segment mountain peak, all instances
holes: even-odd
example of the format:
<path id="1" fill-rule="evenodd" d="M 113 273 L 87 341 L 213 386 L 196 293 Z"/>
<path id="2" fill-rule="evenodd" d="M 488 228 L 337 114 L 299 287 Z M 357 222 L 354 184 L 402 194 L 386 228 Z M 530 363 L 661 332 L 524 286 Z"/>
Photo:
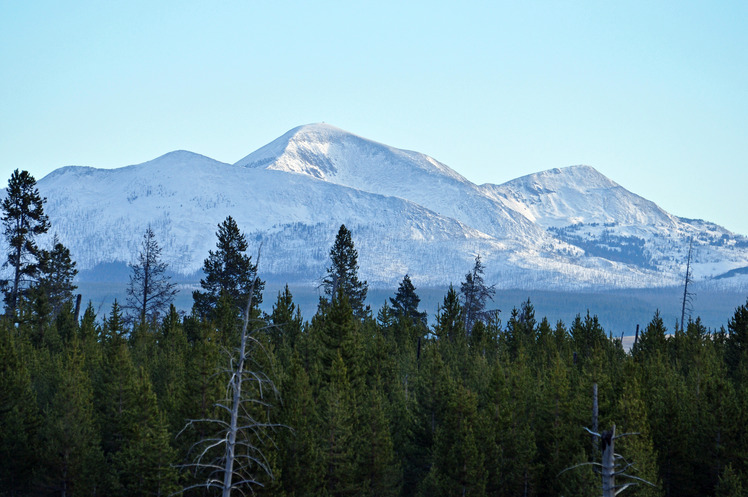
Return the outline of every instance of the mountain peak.
<path id="1" fill-rule="evenodd" d="M 591 166 L 583 165 L 576 165 L 563 168 L 556 168 L 524 176 L 500 185 L 486 185 L 482 187 L 496 198 L 501 198 L 506 205 L 519 211 L 529 219 L 545 227 L 560 227 L 581 223 L 613 223 L 625 225 L 641 224 L 658 225 L 672 225 L 673 218 L 655 204 L 627 190 Z"/>
<path id="2" fill-rule="evenodd" d="M 270 169 L 307 175 L 319 179 L 359 189 L 365 189 L 374 185 L 401 180 L 406 180 L 414 174 L 424 174 L 444 176 L 458 182 L 467 183 L 466 179 L 445 165 L 423 154 L 394 148 L 359 136 L 326 123 L 314 123 L 293 128 L 277 139 L 238 161 L 235 165 L 241 167 Z"/>
<path id="3" fill-rule="evenodd" d="M 156 158 L 141 164 L 137 164 L 140 166 L 151 165 L 184 165 L 201 164 L 207 162 L 219 162 L 206 156 L 185 150 L 175 150 L 162 155 Z"/>

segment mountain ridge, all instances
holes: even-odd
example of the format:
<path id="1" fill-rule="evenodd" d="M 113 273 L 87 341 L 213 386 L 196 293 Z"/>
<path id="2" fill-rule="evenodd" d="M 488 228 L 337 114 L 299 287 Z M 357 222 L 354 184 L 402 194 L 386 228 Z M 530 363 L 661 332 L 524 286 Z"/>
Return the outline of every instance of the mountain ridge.
<path id="1" fill-rule="evenodd" d="M 269 276 L 312 285 L 322 277 L 332 241 L 340 223 L 351 227 L 359 254 L 362 276 L 375 285 L 395 285 L 407 272 L 418 285 L 440 285 L 461 280 L 477 254 L 483 258 L 488 279 L 502 288 L 541 288 L 574 289 L 666 286 L 680 283 L 684 247 L 690 237 L 696 237 L 695 275 L 704 281 L 748 265 L 748 239 L 711 223 L 691 221 L 671 215 L 652 202 L 629 191 L 588 165 L 551 169 L 499 184 L 474 184 L 444 164 L 424 154 L 390 147 L 325 124 L 298 126 L 231 165 L 185 150 L 173 151 L 146 162 L 115 169 L 68 166 L 54 171 L 38 181 L 53 228 L 83 269 L 90 270 L 101 264 L 134 261 L 144 229 L 151 225 L 162 247 L 164 259 L 179 274 L 195 274 L 215 242 L 216 225 L 231 214 L 252 243 L 263 243 L 263 272 Z M 745 277 L 716 279 L 718 285 L 746 286 Z"/>

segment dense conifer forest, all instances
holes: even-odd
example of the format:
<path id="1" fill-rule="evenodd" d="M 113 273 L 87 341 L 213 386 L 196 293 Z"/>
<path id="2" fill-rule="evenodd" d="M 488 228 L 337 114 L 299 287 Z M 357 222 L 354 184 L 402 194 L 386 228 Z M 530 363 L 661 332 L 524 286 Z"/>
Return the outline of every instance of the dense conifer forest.
<path id="1" fill-rule="evenodd" d="M 600 462 L 601 446 L 584 428 L 593 429 L 593 389 L 597 389 L 599 432 L 616 426 L 617 433 L 637 434 L 617 439 L 616 450 L 631 479 L 619 476 L 618 484 L 633 483 L 621 495 L 662 496 L 739 496 L 748 486 L 748 304 L 737 308 L 721 330 L 706 330 L 698 318 L 669 330 L 656 312 L 629 352 L 592 315 L 578 315 L 572 323 L 552 323 L 535 313 L 531 302 L 501 314 L 492 310 L 492 287 L 483 282 L 480 258 L 458 287 L 449 289 L 431 326 L 419 308 L 417 289 L 405 274 L 398 290 L 375 315 L 365 306 L 366 282 L 359 280 L 354 235 L 341 225 L 326 275 L 320 275 L 325 290 L 314 317 L 304 322 L 288 288 L 276 295 L 263 295 L 261 251 L 254 255 L 231 217 L 218 226 L 216 251 L 206 255 L 205 274 L 190 314 L 180 314 L 169 302 L 170 283 L 159 267 L 157 242 L 146 227 L 143 248 L 155 258 L 138 256 L 128 292 L 134 299 L 122 308 L 116 301 L 104 316 L 75 300 L 75 262 L 59 241 L 48 252 L 34 247 L 32 230 L 11 231 L 20 224 L 4 204 L 4 231 L 13 249 L 7 260 L 20 274 L 5 287 L 6 311 L 0 322 L 0 495 L 122 496 L 153 495 L 218 495 L 224 487 L 228 445 L 234 458 L 230 483 L 234 495 L 303 496 L 601 496 L 601 481 L 593 463 Z M 269 314 L 257 309 L 263 297 L 276 300 Z M 150 300 L 147 281 L 168 298 Z"/>

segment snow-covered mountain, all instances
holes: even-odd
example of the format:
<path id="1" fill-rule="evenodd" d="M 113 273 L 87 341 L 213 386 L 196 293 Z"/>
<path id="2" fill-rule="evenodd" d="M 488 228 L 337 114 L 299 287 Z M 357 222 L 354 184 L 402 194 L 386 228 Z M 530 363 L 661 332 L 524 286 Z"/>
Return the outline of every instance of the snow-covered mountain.
<path id="1" fill-rule="evenodd" d="M 705 280 L 723 278 L 728 271 L 746 267 L 748 240 L 712 223 L 676 217 L 666 212 L 654 203 L 627 190 L 589 166 L 573 166 L 561 169 L 554 169 L 525 176 L 500 185 L 481 185 L 482 190 L 496 200 L 515 210 L 564 241 L 584 249 L 587 254 L 628 263 L 643 268 L 650 268 L 675 277 L 683 273 L 690 239 L 693 239 L 693 267 L 695 278 Z M 729 273 L 737 276 L 740 270 Z"/>
<path id="2" fill-rule="evenodd" d="M 71 166 L 59 169 L 38 181 L 53 230 L 68 247 L 81 270 L 93 270 L 109 263 L 127 263 L 135 260 L 145 227 L 152 226 L 172 271 L 193 276 L 215 244 L 216 226 L 230 214 L 248 236 L 253 252 L 262 241 L 261 272 L 266 279 L 313 285 L 321 281 L 336 231 L 343 222 L 352 230 L 363 278 L 374 285 L 393 286 L 408 272 L 417 285 L 440 285 L 460 281 L 478 253 L 484 261 L 489 281 L 501 287 L 543 288 L 638 287 L 679 284 L 689 236 L 697 241 L 697 278 L 709 278 L 748 267 L 748 240 L 709 223 L 679 219 L 617 185 L 591 168 L 580 166 L 543 172 L 498 185 L 475 185 L 442 163 L 422 154 L 388 147 L 325 124 L 298 127 L 232 165 L 186 151 L 173 152 L 146 163 L 110 170 Z M 742 275 L 719 280 L 721 285 L 744 285 Z"/>

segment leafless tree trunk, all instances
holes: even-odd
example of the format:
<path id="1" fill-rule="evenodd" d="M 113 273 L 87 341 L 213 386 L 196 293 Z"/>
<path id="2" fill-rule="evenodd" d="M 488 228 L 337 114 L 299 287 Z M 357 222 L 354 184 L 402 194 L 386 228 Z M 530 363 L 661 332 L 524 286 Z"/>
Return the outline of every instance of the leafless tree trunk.
<path id="1" fill-rule="evenodd" d="M 687 308 L 690 314 L 692 302 L 693 302 L 693 293 L 688 291 L 689 284 L 692 282 L 691 275 L 692 252 L 693 246 L 693 238 L 692 236 L 689 242 L 689 247 L 687 259 L 686 272 L 684 284 L 684 292 L 682 302 L 682 311 L 680 324 L 681 326 L 681 331 L 683 331 L 685 326 L 685 317 Z"/>
<path id="2" fill-rule="evenodd" d="M 184 489 L 199 487 L 220 489 L 223 497 L 230 497 L 233 489 L 245 496 L 244 488 L 262 484 L 253 473 L 258 469 L 272 477 L 272 473 L 260 447 L 254 444 L 249 438 L 250 434 L 263 441 L 265 430 L 279 425 L 257 419 L 251 414 L 250 405 L 270 407 L 264 399 L 263 391 L 270 390 L 277 395 L 277 391 L 272 381 L 263 372 L 250 370 L 248 366 L 252 359 L 249 350 L 251 345 L 261 345 L 250 331 L 250 323 L 254 292 L 259 276 L 255 275 L 249 293 L 249 297 L 245 311 L 239 347 L 231 358 L 230 367 L 227 371 L 230 377 L 227 387 L 227 397 L 224 402 L 220 402 L 215 405 L 228 414 L 229 422 L 219 419 L 207 419 L 191 420 L 184 429 L 193 424 L 201 422 L 219 426 L 220 435 L 214 438 L 200 440 L 192 449 L 201 449 L 194 463 L 187 465 L 198 470 L 209 470 L 209 476 L 205 482 Z M 253 382 L 258 385 L 259 397 L 247 398 L 244 388 L 246 382 Z M 222 455 L 211 461 L 207 460 L 210 452 L 223 446 Z M 259 264 L 260 253 L 258 249 L 257 264 Z M 242 454 L 237 453 L 238 448 L 242 449 Z"/>
<path id="3" fill-rule="evenodd" d="M 601 434 L 602 464 L 602 493 L 603 497 L 615 497 L 616 492 L 615 483 L 615 474 L 616 476 L 614 447 L 615 435 L 615 424 L 612 429 Z"/>

